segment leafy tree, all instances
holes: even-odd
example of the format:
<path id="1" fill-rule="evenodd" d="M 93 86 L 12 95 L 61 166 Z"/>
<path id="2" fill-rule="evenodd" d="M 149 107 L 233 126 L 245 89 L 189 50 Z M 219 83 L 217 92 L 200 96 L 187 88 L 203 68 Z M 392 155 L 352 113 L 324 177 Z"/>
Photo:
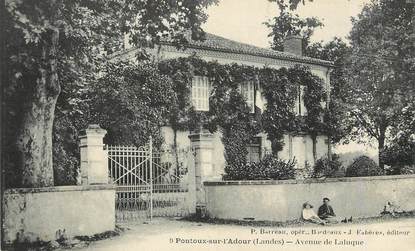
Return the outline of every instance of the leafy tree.
<path id="1" fill-rule="evenodd" d="M 304 6 L 307 0 L 268 0 L 271 2 L 276 2 L 279 6 L 284 5 L 289 6 L 291 11 L 297 9 L 298 6 L 301 2 Z M 308 2 L 313 2 L 313 0 L 308 0 Z"/>
<path id="2" fill-rule="evenodd" d="M 295 15 L 291 12 L 296 9 L 299 3 L 305 4 L 305 1 L 297 1 L 276 0 L 270 2 L 276 2 L 280 10 L 280 15 L 274 18 L 272 23 L 269 22 L 265 24 L 272 29 L 270 34 L 273 38 L 271 48 L 275 50 L 283 51 L 284 40 L 289 35 L 299 35 L 303 37 L 303 47 L 306 56 L 334 62 L 335 66 L 331 75 L 331 82 L 330 99 L 328 105 L 328 109 L 325 113 L 324 120 L 328 128 L 327 132 L 334 144 L 345 138 L 352 128 L 346 119 L 346 105 L 348 91 L 347 90 L 347 83 L 344 68 L 347 57 L 350 51 L 350 47 L 344 41 L 339 38 L 335 38 L 331 41 L 327 43 L 320 42 L 314 43 L 310 43 L 310 39 L 315 29 L 324 26 L 317 18 L 310 18 L 302 19 L 297 15 Z"/>
<path id="3" fill-rule="evenodd" d="M 301 2 L 304 6 L 307 0 L 268 0 L 271 2 L 276 2 L 280 9 L 283 8 L 288 8 L 288 6 L 290 10 L 295 10 Z M 309 2 L 313 2 L 313 0 L 308 0 Z"/>
<path id="4" fill-rule="evenodd" d="M 80 163 L 79 137 L 79 132 L 86 127 L 87 124 L 85 119 L 81 120 L 75 119 L 79 116 L 72 116 L 68 114 L 62 114 L 61 112 L 57 111 L 54 122 L 53 135 L 53 167 L 54 181 L 55 185 L 73 185 L 77 184 L 77 181 Z"/>
<path id="5" fill-rule="evenodd" d="M 299 15 L 292 12 L 297 6 L 300 1 L 296 0 L 292 1 L 276 0 L 269 0 L 272 2 L 276 2 L 280 10 L 279 15 L 275 17 L 271 20 L 265 23 L 266 26 L 271 29 L 271 33 L 267 36 L 272 37 L 271 48 L 275 50 L 282 51 L 284 50 L 284 41 L 287 36 L 292 35 L 299 35 L 304 38 L 303 41 L 303 48 L 306 48 L 310 42 L 310 38 L 314 32 L 315 29 L 323 26 L 323 24 L 318 18 L 314 17 L 300 18 Z"/>
<path id="6" fill-rule="evenodd" d="M 347 72 L 351 86 L 350 105 L 349 111 L 355 128 L 353 132 L 355 137 L 368 136 L 377 141 L 379 152 L 383 151 L 389 136 L 388 132 L 396 126 L 396 122 L 403 116 L 403 108 L 414 98 L 415 82 L 415 35 L 413 14 L 413 6 L 404 0 L 377 0 L 367 4 L 357 18 L 352 19 L 353 27 L 350 36 L 352 50 Z M 381 157 L 378 164 L 383 168 L 383 161 Z"/>
<path id="7" fill-rule="evenodd" d="M 395 127 L 391 131 L 391 139 L 389 143 L 381 154 L 380 156 L 385 164 L 389 165 L 391 167 L 386 170 L 387 174 L 398 174 L 415 173 L 415 101 L 403 108 L 402 114 L 403 116 L 399 117 Z"/>
<path id="8" fill-rule="evenodd" d="M 112 63 L 108 62 L 101 72 L 100 77 L 89 83 L 88 87 L 81 91 L 68 90 L 60 95 L 57 108 L 55 112 L 56 116 L 54 123 L 53 142 L 54 180 L 56 185 L 76 185 L 79 165 L 79 132 L 85 128 L 90 123 L 97 123 L 107 130 L 107 135 L 104 139 L 104 143 L 113 145 L 122 144 L 141 146 L 148 142 L 149 136 L 152 136 L 156 147 L 161 144 L 160 127 L 166 123 L 167 114 L 177 101 L 177 95 L 173 92 L 171 80 L 160 73 L 156 65 L 151 63 L 130 64 L 121 62 Z"/>
<path id="9" fill-rule="evenodd" d="M 414 87 L 414 55 L 413 4 L 407 1 L 376 0 L 364 7 L 358 18 L 353 20 L 354 25 L 350 38 L 353 46 L 349 46 L 344 42 L 337 38 L 325 44 L 319 43 L 308 44 L 305 48 L 305 55 L 312 57 L 334 61 L 336 66 L 331 75 L 331 90 L 329 110 L 324 119 L 329 127 L 332 140 L 335 143 L 343 139 L 347 140 L 361 138 L 362 134 L 366 135 L 377 140 L 380 152 L 387 143 L 387 135 L 394 135 L 393 131 L 388 134 L 388 130 L 393 130 L 395 122 L 406 116 L 402 113 L 404 107 L 412 100 Z M 277 43 L 273 42 L 273 48 L 281 50 L 283 33 L 292 30 L 301 30 L 305 26 L 297 20 L 285 18 L 286 22 L 290 23 L 278 26 Z M 275 0 L 281 10 L 294 10 L 301 1 L 293 1 Z M 399 143 L 389 147 L 385 156 L 391 156 L 391 152 L 408 154 L 409 144 L 398 150 Z M 382 160 L 379 165 L 383 167 Z M 350 137 L 346 137 L 353 131 Z"/>
<path id="10" fill-rule="evenodd" d="M 348 119 L 348 106 L 350 91 L 349 92 L 350 87 L 347 80 L 347 76 L 345 70 L 351 50 L 350 46 L 340 38 L 336 37 L 334 39 L 326 43 L 320 42 L 312 43 L 307 47 L 305 52 L 306 56 L 334 62 L 335 67 L 333 69 L 330 75 L 330 83 L 331 87 L 330 92 L 330 101 L 328 105 L 329 109 L 325 115 L 325 123 L 327 124 L 330 138 L 333 143 L 337 143 L 341 140 L 348 140 L 348 135 L 352 129 L 352 125 Z"/>
<path id="11" fill-rule="evenodd" d="M 172 106 L 177 102 L 177 97 L 173 90 L 171 81 L 167 76 L 160 74 L 157 65 L 152 63 L 142 63 L 135 65 L 119 62 L 121 63 L 109 63 L 104 72 L 102 77 L 91 86 L 89 93 L 89 101 L 90 116 L 89 121 L 98 123 L 108 131 L 104 141 L 108 144 L 122 145 L 121 144 L 140 146 L 144 145 L 149 141 L 149 136 L 153 137 L 156 145 L 160 145 L 162 140 L 160 132 L 160 127 L 166 124 L 168 115 Z"/>
<path id="12" fill-rule="evenodd" d="M 153 1 L 83 0 L 66 1 L 58 0 L 6 0 L 5 25 L 5 58 L 8 63 L 5 76 L 5 99 L 8 112 L 6 115 L 8 139 L 4 142 L 9 165 L 7 169 L 9 185 L 24 187 L 53 186 L 52 143 L 52 131 L 56 104 L 65 79 L 71 79 L 74 85 L 82 83 L 92 75 L 100 70 L 100 61 L 105 53 L 121 46 L 120 38 L 125 33 L 131 33 L 130 42 L 139 47 L 151 45 L 158 42 L 162 37 L 170 37 L 178 44 L 186 42 L 186 35 L 190 29 L 193 38 L 200 39 L 204 36 L 200 26 L 206 19 L 205 8 L 216 0 L 180 1 L 157 0 Z"/>

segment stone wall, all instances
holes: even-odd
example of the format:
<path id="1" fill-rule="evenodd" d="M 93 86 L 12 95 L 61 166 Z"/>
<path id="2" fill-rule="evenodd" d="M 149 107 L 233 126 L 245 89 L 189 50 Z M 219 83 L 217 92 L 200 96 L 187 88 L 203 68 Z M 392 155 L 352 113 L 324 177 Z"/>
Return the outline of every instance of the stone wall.
<path id="1" fill-rule="evenodd" d="M 255 220 L 286 221 L 300 218 L 302 204 L 308 200 L 317 210 L 322 201 L 323 196 L 331 199 L 331 203 L 338 217 L 365 217 L 378 216 L 383 209 L 384 205 L 389 201 L 399 206 L 406 211 L 415 210 L 415 175 L 400 175 L 398 176 L 386 176 L 328 179 L 324 181 L 312 180 L 263 181 L 239 181 L 205 182 L 207 212 L 212 217 L 226 219 L 234 219 L 255 218 Z"/>
<path id="2" fill-rule="evenodd" d="M 55 240 L 58 236 L 55 234 L 59 231 L 64 231 L 67 237 L 97 234 L 114 229 L 115 225 L 115 188 L 111 185 L 95 185 L 91 186 L 71 186 L 36 188 L 29 188 L 9 189 L 4 192 L 4 239 L 5 243 L 11 243 L 18 239 L 19 242 L 28 241 L 32 242 L 37 240 L 48 241 Z"/>

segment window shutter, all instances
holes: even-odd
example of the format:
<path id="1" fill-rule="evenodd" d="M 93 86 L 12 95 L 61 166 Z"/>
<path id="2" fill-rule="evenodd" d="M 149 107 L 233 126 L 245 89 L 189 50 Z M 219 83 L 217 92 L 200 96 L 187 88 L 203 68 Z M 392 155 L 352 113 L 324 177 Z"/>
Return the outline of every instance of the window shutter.
<path id="1" fill-rule="evenodd" d="M 249 108 L 250 108 L 250 112 L 253 113 L 255 112 L 255 86 L 254 81 L 248 81 L 240 84 L 239 89 L 241 93 L 241 94 L 245 99 Z"/>
<path id="2" fill-rule="evenodd" d="M 301 100 L 300 102 L 301 90 L 300 85 L 298 85 L 297 90 L 296 98 L 295 100 L 294 109 L 295 115 L 301 115 L 300 104 Z"/>
<path id="3" fill-rule="evenodd" d="M 305 86 L 301 85 L 300 88 L 300 97 L 299 95 L 300 101 L 300 108 L 301 114 L 299 115 L 303 116 L 307 115 L 307 111 L 304 101 L 304 92 Z"/>
<path id="4" fill-rule="evenodd" d="M 207 77 L 199 76 L 194 76 L 193 80 L 192 81 L 192 103 L 196 110 L 199 111 L 209 111 L 209 102 L 210 86 L 209 81 Z"/>

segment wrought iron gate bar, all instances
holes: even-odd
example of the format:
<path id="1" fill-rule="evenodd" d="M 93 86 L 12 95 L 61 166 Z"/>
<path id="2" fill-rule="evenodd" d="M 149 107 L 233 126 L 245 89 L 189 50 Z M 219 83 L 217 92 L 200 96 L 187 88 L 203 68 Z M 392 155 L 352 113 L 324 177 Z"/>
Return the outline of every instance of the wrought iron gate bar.
<path id="1" fill-rule="evenodd" d="M 149 144 L 143 147 L 127 146 L 106 146 L 109 161 L 108 166 L 111 178 L 116 186 L 116 217 L 117 221 L 143 220 L 155 216 L 186 216 L 189 212 L 188 199 L 188 182 L 182 178 L 187 175 L 187 158 L 190 151 L 178 150 L 180 151 L 164 150 L 165 151 L 158 150 L 154 151 L 151 139 Z"/>
<path id="2" fill-rule="evenodd" d="M 131 172 L 135 170 L 136 170 L 137 167 L 139 167 L 145 162 L 149 160 L 149 157 L 148 157 L 143 161 L 139 163 L 139 164 L 135 166 L 131 169 L 129 169 L 113 159 L 114 158 L 110 158 L 108 159 L 112 160 L 121 167 L 127 171 L 126 173 L 125 173 L 120 177 L 116 180 L 113 182 L 116 182 L 117 181 L 125 176 L 130 173 L 135 176 L 139 179 L 146 183 L 148 183 L 144 180 L 143 180 L 139 177 L 133 173 Z"/>

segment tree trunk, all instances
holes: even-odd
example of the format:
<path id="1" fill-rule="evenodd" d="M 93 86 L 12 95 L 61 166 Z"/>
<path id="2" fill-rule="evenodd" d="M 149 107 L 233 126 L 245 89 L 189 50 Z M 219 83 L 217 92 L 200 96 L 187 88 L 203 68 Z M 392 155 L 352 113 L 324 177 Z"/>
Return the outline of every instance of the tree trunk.
<path id="1" fill-rule="evenodd" d="M 21 171 L 21 179 L 19 183 L 23 187 L 45 187 L 54 185 L 53 175 L 52 152 L 52 134 L 55 106 L 60 92 L 60 88 L 58 80 L 56 54 L 57 56 L 57 49 L 59 34 L 58 30 L 53 30 L 48 35 L 50 43 L 43 46 L 42 53 L 42 58 L 44 67 L 39 69 L 38 78 L 32 83 L 26 83 L 28 86 L 33 85 L 33 92 L 22 100 L 24 108 L 22 114 L 22 122 L 17 134 L 17 155 L 18 167 Z"/>
<path id="2" fill-rule="evenodd" d="M 378 139 L 378 156 L 379 166 L 381 170 L 384 170 L 384 165 L 383 161 L 381 157 L 381 153 L 383 152 L 385 144 L 385 132 L 383 131 L 382 130 Z"/>

